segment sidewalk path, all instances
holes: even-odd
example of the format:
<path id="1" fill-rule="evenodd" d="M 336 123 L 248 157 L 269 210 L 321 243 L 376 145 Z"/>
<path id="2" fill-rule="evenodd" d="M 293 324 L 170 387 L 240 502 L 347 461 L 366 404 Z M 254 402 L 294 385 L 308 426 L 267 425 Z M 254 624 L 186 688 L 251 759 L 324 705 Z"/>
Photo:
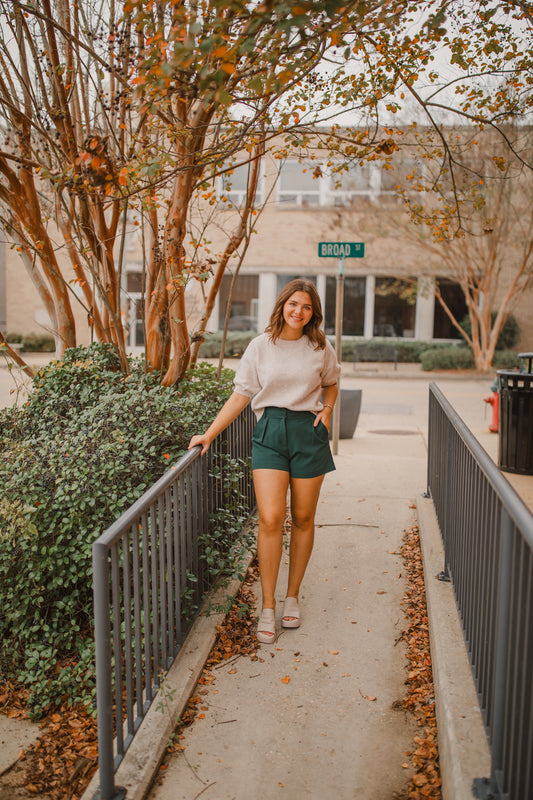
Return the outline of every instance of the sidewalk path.
<path id="1" fill-rule="evenodd" d="M 304 584 L 302 596 L 303 623 L 300 629 L 281 632 L 275 645 L 260 647 L 261 663 L 240 659 L 217 670 L 214 684 L 201 689 L 205 719 L 198 719 L 185 732 L 185 753 L 173 755 L 150 795 L 151 800 L 191 800 L 200 794 L 204 800 L 267 800 L 284 797 L 294 800 L 318 800 L 333 796 L 341 800 L 390 800 L 406 786 L 413 771 L 402 768 L 416 732 L 413 720 L 391 706 L 405 695 L 405 661 L 403 643 L 397 642 L 406 624 L 401 604 L 406 586 L 399 553 L 403 531 L 415 522 L 413 502 L 425 488 L 426 452 L 427 383 L 346 377 L 342 386 L 363 388 L 363 408 L 354 439 L 340 441 L 336 472 L 326 476 L 317 516 L 316 544 Z M 284 557 L 278 586 L 279 620 L 288 564 Z"/>

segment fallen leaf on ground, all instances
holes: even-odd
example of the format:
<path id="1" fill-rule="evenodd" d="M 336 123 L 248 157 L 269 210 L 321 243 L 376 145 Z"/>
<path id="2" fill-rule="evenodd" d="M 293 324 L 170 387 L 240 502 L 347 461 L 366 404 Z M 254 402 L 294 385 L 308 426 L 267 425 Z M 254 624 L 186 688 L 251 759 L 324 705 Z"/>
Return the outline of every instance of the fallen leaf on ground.
<path id="1" fill-rule="evenodd" d="M 415 720 L 421 731 L 414 739 L 415 747 L 410 755 L 415 772 L 406 793 L 402 795 L 402 800 L 419 800 L 424 797 L 433 800 L 441 800 L 442 796 L 437 737 L 434 690 L 432 675 L 425 587 L 418 526 L 414 527 L 404 532 L 401 554 L 406 568 L 406 575 L 408 586 L 404 599 L 404 611 L 408 625 L 402 636 L 407 646 L 406 655 L 409 663 L 406 682 L 408 693 L 403 702 L 403 707 L 414 715 Z"/>

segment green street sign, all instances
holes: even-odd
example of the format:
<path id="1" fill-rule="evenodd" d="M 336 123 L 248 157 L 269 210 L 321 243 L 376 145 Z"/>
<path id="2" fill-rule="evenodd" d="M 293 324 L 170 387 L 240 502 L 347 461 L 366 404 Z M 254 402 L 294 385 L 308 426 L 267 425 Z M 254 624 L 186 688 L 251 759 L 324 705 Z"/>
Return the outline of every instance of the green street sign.
<path id="1" fill-rule="evenodd" d="M 353 258 L 359 258 L 364 257 L 364 251 L 365 247 L 364 243 L 352 242 L 320 242 L 318 245 L 318 257 Z"/>

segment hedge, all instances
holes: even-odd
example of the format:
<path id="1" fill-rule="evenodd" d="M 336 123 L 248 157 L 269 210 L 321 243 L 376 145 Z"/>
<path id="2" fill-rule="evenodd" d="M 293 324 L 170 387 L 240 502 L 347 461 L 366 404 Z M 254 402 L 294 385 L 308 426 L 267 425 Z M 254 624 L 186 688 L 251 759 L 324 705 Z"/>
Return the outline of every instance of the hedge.
<path id="1" fill-rule="evenodd" d="M 473 369 L 475 368 L 475 363 L 474 356 L 470 348 L 463 346 L 452 347 L 426 350 L 421 357 L 422 371 Z M 513 351 L 502 350 L 495 352 L 492 364 L 492 369 L 513 369 L 519 366 L 519 361 L 517 353 Z"/>
<path id="2" fill-rule="evenodd" d="M 55 352 L 55 341 L 53 336 L 47 335 L 30 334 L 26 335 L 16 334 L 7 334 L 6 339 L 9 344 L 20 344 L 22 352 L 42 352 L 51 353 Z"/>

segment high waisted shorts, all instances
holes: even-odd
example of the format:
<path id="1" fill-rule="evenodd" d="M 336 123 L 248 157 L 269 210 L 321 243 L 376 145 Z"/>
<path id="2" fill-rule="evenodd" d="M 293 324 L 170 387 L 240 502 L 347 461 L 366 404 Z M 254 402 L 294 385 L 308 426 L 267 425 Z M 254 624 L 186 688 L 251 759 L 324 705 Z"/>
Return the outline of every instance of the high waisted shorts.
<path id="1" fill-rule="evenodd" d="M 267 407 L 254 428 L 252 443 L 252 469 L 269 469 L 285 471 L 295 478 L 314 478 L 336 469 L 330 449 L 328 429 L 321 421 L 314 427 L 315 415 L 310 411 L 295 411 L 274 407 Z"/>

